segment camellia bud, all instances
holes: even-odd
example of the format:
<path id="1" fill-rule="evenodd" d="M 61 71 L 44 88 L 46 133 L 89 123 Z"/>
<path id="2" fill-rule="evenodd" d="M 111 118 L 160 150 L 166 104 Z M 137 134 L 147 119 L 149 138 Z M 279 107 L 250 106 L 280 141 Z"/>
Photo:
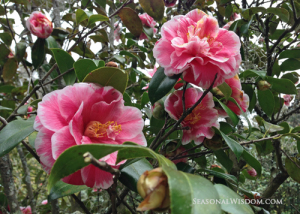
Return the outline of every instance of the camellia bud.
<path id="1" fill-rule="evenodd" d="M 172 7 L 176 4 L 177 0 L 164 0 L 165 6 L 168 7 Z"/>
<path id="2" fill-rule="evenodd" d="M 42 39 L 48 38 L 51 34 L 53 30 L 53 25 L 51 21 L 42 13 L 37 11 L 34 11 L 27 20 L 26 23 L 26 25 L 28 29 L 34 35 L 40 38 L 44 38 Z"/>
<path id="3" fill-rule="evenodd" d="M 164 103 L 162 100 L 157 101 L 151 108 L 151 111 L 154 118 L 160 120 L 164 120 L 165 116 Z"/>
<path id="4" fill-rule="evenodd" d="M 255 169 L 251 167 L 248 167 L 247 171 L 250 176 L 255 177 L 257 176 L 257 173 Z"/>
<path id="5" fill-rule="evenodd" d="M 206 138 L 203 142 L 205 147 L 206 147 L 213 150 L 217 150 L 221 148 L 222 148 L 223 144 L 222 139 L 219 135 L 214 135 L 212 139 L 208 139 Z"/>
<path id="6" fill-rule="evenodd" d="M 118 65 L 114 62 L 111 61 L 107 63 L 104 65 L 107 67 L 116 67 L 117 69 Z"/>
<path id="7" fill-rule="evenodd" d="M 271 86 L 268 82 L 264 80 L 260 80 L 257 84 L 258 90 L 264 91 L 265 90 L 269 89 Z"/>
<path id="8" fill-rule="evenodd" d="M 212 89 L 212 93 L 219 98 L 223 98 L 224 96 L 224 95 L 220 89 L 216 87 Z"/>
<path id="9" fill-rule="evenodd" d="M 168 183 L 168 179 L 161 168 L 157 168 L 150 171 L 147 171 L 142 174 L 137 183 L 137 188 L 138 192 L 144 199 L 138 207 L 137 210 L 140 211 L 152 210 L 157 211 L 163 211 L 168 209 L 170 205 L 170 199 Z"/>

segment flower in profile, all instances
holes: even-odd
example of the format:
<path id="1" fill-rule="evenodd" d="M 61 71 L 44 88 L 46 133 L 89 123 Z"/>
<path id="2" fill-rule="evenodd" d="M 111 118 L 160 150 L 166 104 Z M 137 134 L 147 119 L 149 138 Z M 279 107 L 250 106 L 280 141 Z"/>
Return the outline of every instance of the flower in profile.
<path id="1" fill-rule="evenodd" d="M 53 30 L 53 25 L 51 21 L 42 13 L 37 11 L 34 11 L 27 20 L 26 23 L 26 25 L 28 29 L 34 35 L 40 38 L 48 38 L 51 34 Z"/>
<path id="2" fill-rule="evenodd" d="M 120 26 L 120 24 L 116 23 L 114 25 L 114 37 L 117 42 L 120 40 L 120 35 L 122 30 Z"/>
<path id="3" fill-rule="evenodd" d="M 139 15 L 139 17 L 141 20 L 144 27 L 151 28 L 153 29 L 153 35 L 155 35 L 157 31 L 158 30 L 154 27 L 156 24 L 156 23 L 153 18 L 146 13 Z M 148 38 L 144 32 L 142 32 L 139 38 L 141 40 L 147 39 L 145 40 L 149 39 Z"/>
<path id="4" fill-rule="evenodd" d="M 146 71 L 147 72 L 143 72 L 145 75 L 151 78 L 152 78 L 157 70 L 156 66 L 155 65 L 152 71 L 151 69 Z M 149 87 L 149 83 L 147 83 L 145 87 L 141 88 L 144 90 L 147 90 Z"/>
<path id="5" fill-rule="evenodd" d="M 138 207 L 137 210 L 140 211 L 152 210 L 159 211 L 163 211 L 168 209 L 170 205 L 170 200 L 168 184 L 168 179 L 167 177 L 162 170 L 162 168 L 155 168 L 155 169 L 148 171 L 144 172 L 139 179 L 137 183 L 137 188 L 138 192 L 144 199 Z"/>
<path id="6" fill-rule="evenodd" d="M 210 139 L 214 136 L 214 132 L 213 127 L 219 128 L 218 115 L 218 111 L 214 108 L 213 95 L 209 92 L 204 98 L 201 102 L 181 123 L 182 127 L 188 127 L 188 130 L 183 130 L 183 134 L 182 143 L 184 145 L 194 140 L 195 144 L 200 144 L 206 138 Z M 173 93 L 166 98 L 165 103 L 165 109 L 172 119 L 178 120 L 183 115 L 183 108 L 182 99 L 183 91 L 179 90 Z M 185 108 L 187 109 L 193 106 L 198 100 L 202 96 L 203 92 L 199 89 L 193 88 L 187 88 L 185 94 Z"/>
<path id="7" fill-rule="evenodd" d="M 248 95 L 243 92 L 238 74 L 232 78 L 224 80 L 230 87 L 232 90 L 232 92 L 231 97 L 236 100 L 236 101 L 240 106 L 245 113 L 249 105 L 249 99 Z M 230 101 L 225 102 L 224 104 L 236 114 L 238 115 L 242 114 L 242 112 L 238 106 L 234 103 Z M 227 117 L 228 116 L 224 109 L 220 106 L 216 107 L 220 116 L 225 117 Z M 213 90 L 216 95 L 223 95 L 221 91 L 217 88 L 214 88 Z"/>
<path id="8" fill-rule="evenodd" d="M 22 213 L 23 214 L 32 214 L 31 207 L 32 206 L 29 206 L 25 207 L 20 207 L 20 209 Z"/>
<path id="9" fill-rule="evenodd" d="M 49 173 L 56 159 L 67 149 L 74 145 L 91 144 L 121 144 L 126 141 L 130 141 L 145 146 L 146 140 L 142 131 L 144 124 L 141 111 L 134 107 L 124 106 L 124 102 L 122 94 L 111 86 L 102 87 L 94 84 L 82 83 L 77 83 L 72 86 L 68 86 L 60 90 L 54 91 L 44 96 L 42 101 L 38 104 L 37 115 L 34 125 L 34 128 L 39 131 L 35 141 L 35 147 L 40 159 L 42 165 L 45 171 Z M 77 185 L 85 185 L 92 188 L 101 188 L 106 189 L 112 185 L 113 181 L 113 175 L 105 171 L 103 171 L 92 165 L 89 165 L 74 173 L 62 179 L 66 183 Z M 100 161 L 104 161 L 113 167 L 118 168 L 120 163 L 116 166 L 117 151 L 100 159 Z"/>
<path id="10" fill-rule="evenodd" d="M 183 16 L 176 16 L 162 26 L 162 38 L 157 41 L 153 50 L 153 55 L 161 66 L 165 68 L 164 72 L 168 76 L 182 73 L 184 80 L 204 88 L 208 88 L 212 83 L 216 74 L 218 74 L 214 86 L 220 85 L 224 80 L 232 77 L 239 72 L 239 66 L 241 62 L 240 48 L 241 44 L 238 36 L 233 32 L 219 27 L 218 22 L 214 17 L 208 15 L 200 10 L 196 9 Z"/>
<path id="11" fill-rule="evenodd" d="M 290 94 L 286 94 L 284 95 L 283 96 L 284 100 L 284 104 L 287 106 L 289 106 L 291 101 L 293 100 L 293 96 L 289 95 Z"/>

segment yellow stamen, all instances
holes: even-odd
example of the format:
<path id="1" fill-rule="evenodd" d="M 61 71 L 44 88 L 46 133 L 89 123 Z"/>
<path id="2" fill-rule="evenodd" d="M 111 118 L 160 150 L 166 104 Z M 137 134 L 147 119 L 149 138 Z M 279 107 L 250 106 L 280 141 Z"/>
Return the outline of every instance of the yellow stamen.
<path id="1" fill-rule="evenodd" d="M 119 125 L 115 122 L 113 121 L 109 121 L 104 124 L 101 123 L 97 121 L 92 121 L 90 122 L 89 122 L 84 133 L 85 136 L 97 138 L 108 137 L 108 134 L 113 133 L 114 135 L 118 135 L 122 130 L 121 125 Z"/>
<path id="2" fill-rule="evenodd" d="M 188 123 L 193 125 L 194 124 L 198 122 L 201 118 L 201 116 L 199 110 L 204 110 L 205 108 L 206 107 L 201 105 L 203 104 L 199 104 L 184 120 L 184 122 Z"/>

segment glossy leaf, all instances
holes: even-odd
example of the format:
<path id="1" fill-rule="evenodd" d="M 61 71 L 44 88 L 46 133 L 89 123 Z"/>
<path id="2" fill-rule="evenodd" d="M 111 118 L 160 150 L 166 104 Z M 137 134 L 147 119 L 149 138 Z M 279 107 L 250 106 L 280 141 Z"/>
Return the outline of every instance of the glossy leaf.
<path id="1" fill-rule="evenodd" d="M 34 44 L 32 48 L 32 52 L 31 56 L 32 60 L 32 63 L 35 69 L 39 67 L 39 66 L 43 64 L 45 57 L 45 39 L 38 38 Z"/>
<path id="2" fill-rule="evenodd" d="M 232 121 L 234 126 L 236 126 L 238 124 L 239 120 L 238 116 L 230 109 L 221 101 L 214 97 L 213 99 L 218 102 L 228 115 Z"/>
<path id="3" fill-rule="evenodd" d="M 58 157 L 51 170 L 51 173 L 48 182 L 48 191 L 54 186 L 56 182 L 63 178 L 90 164 L 84 162 L 83 153 L 90 152 L 96 159 L 100 159 L 105 156 L 119 150 L 117 159 L 117 163 L 123 160 L 137 158 L 142 157 L 146 157 L 153 158 L 158 160 L 160 166 L 165 165 L 176 168 L 175 164 L 161 155 L 157 154 L 152 150 L 148 148 L 140 146 L 136 144 L 131 143 L 131 145 L 127 145 L 101 144 L 87 144 L 74 146 L 67 149 Z"/>
<path id="4" fill-rule="evenodd" d="M 0 132 L 0 157 L 4 156 L 6 154 L 19 144 L 19 142 L 26 138 L 29 135 L 34 131 L 33 126 L 34 121 L 34 117 L 27 120 L 15 120 L 7 124 Z"/>
<path id="5" fill-rule="evenodd" d="M 168 177 L 168 181 L 170 193 L 171 205 L 172 214 L 197 214 L 201 213 L 205 210 L 205 214 L 221 214 L 221 208 L 220 204 L 208 204 L 201 203 L 197 204 L 197 200 L 201 201 L 209 200 L 211 199 L 215 200 L 219 198 L 218 194 L 216 190 L 210 181 L 200 176 L 186 173 L 176 170 L 172 169 L 169 167 L 163 166 L 163 170 Z"/>
<path id="6" fill-rule="evenodd" d="M 259 90 L 257 91 L 258 99 L 259 103 L 263 111 L 270 117 L 272 114 L 274 109 L 275 103 L 274 97 L 271 91 L 269 90 L 267 90 L 263 91 Z"/>
<path id="7" fill-rule="evenodd" d="M 50 36 L 46 39 L 47 45 L 47 46 L 49 49 L 54 48 L 60 48 L 60 47 L 56 41 L 54 37 Z"/>
<path id="8" fill-rule="evenodd" d="M 165 8 L 164 1 L 162 0 L 139 0 L 139 2 L 145 12 L 152 17 L 157 21 L 161 21 L 163 19 L 164 13 L 164 6 Z"/>
<path id="9" fill-rule="evenodd" d="M 149 84 L 149 88 L 148 93 L 150 101 L 151 101 L 152 105 L 157 101 L 166 95 L 166 94 L 170 92 L 170 91 L 176 83 L 180 76 L 180 73 L 179 75 L 175 75 L 170 77 L 166 76 L 164 72 L 164 68 L 160 67 L 159 67 L 152 78 Z"/>
<path id="10" fill-rule="evenodd" d="M 56 62 L 61 73 L 63 73 L 67 71 L 72 68 L 73 68 L 74 61 L 70 54 L 69 54 L 61 49 L 55 49 L 51 49 L 51 50 L 54 56 Z M 75 71 L 71 71 L 63 76 L 64 79 L 67 85 L 73 85 L 76 79 Z"/>
<path id="11" fill-rule="evenodd" d="M 80 59 L 74 63 L 74 67 L 76 75 L 79 81 L 82 82 L 85 77 L 91 72 L 94 70 L 98 69 L 97 68 L 96 62 L 90 59 Z M 105 61 L 101 61 L 102 63 L 100 65 L 104 64 L 104 62 Z M 99 66 L 102 67 L 104 66 Z"/>
<path id="12" fill-rule="evenodd" d="M 152 165 L 144 158 L 143 158 L 121 169 L 121 175 L 119 179 L 124 185 L 133 191 L 137 192 L 137 182 L 142 174 L 146 171 L 149 171 L 153 169 Z"/>
<path id="13" fill-rule="evenodd" d="M 79 192 L 83 190 L 88 189 L 88 187 L 84 185 L 72 185 L 65 183 L 62 181 L 58 181 L 53 187 L 51 190 L 49 195 L 48 196 L 48 202 L 52 201 L 53 200 Z"/>
<path id="14" fill-rule="evenodd" d="M 12 58 L 8 59 L 4 65 L 2 73 L 4 81 L 7 82 L 11 80 L 14 76 L 16 74 L 18 66 L 18 63 L 16 58 Z"/>
<path id="15" fill-rule="evenodd" d="M 128 75 L 124 71 L 117 68 L 111 67 L 102 67 L 104 68 L 99 68 L 89 73 L 83 80 L 83 82 L 87 82 L 96 83 L 102 86 L 111 86 L 118 90 L 123 94 L 126 88 L 128 79 Z"/>
<path id="16" fill-rule="evenodd" d="M 10 33 L 3 32 L 5 33 L 0 33 L 0 38 L 4 43 L 5 44 L 8 46 L 10 46 L 12 42 L 12 38 Z M 0 6 L 0 12 L 1 10 L 1 4 Z M 0 13 L 1 15 L 1 11 Z"/>
<path id="17" fill-rule="evenodd" d="M 0 110 L 13 110 L 13 109 L 1 106 L 0 105 Z"/>
<path id="18" fill-rule="evenodd" d="M 146 104 L 147 106 L 147 102 L 148 104 L 150 100 L 149 99 L 148 92 L 144 92 L 141 99 L 141 108 L 143 108 Z"/>
<path id="19" fill-rule="evenodd" d="M 287 122 L 283 122 L 279 124 L 282 128 L 283 126 L 283 130 L 277 132 L 280 134 L 285 134 L 290 132 L 290 127 L 288 123 Z"/>
<path id="20" fill-rule="evenodd" d="M 291 58 L 300 58 L 300 49 L 288 49 L 290 50 L 286 50 L 282 52 L 281 52 L 278 59 Z"/>
<path id="21" fill-rule="evenodd" d="M 242 214 L 240 213 L 247 214 L 254 214 L 254 213 L 251 208 L 248 204 L 236 203 L 222 203 L 221 206 L 222 210 L 229 213 L 234 214 Z M 243 200 L 240 196 L 228 187 L 224 185 L 219 184 L 215 184 L 214 186 L 216 189 L 219 195 L 220 199 L 231 201 L 239 201 Z"/>
<path id="22" fill-rule="evenodd" d="M 88 14 L 87 16 L 86 12 L 81 9 L 77 9 L 76 12 L 76 23 L 78 24 L 87 19 L 88 19 Z"/>
<path id="23" fill-rule="evenodd" d="M 227 171 L 228 172 L 230 172 L 233 166 L 233 162 L 232 161 L 226 154 L 223 150 L 218 150 L 214 151 L 214 153 L 217 158 L 218 162 L 222 164 Z"/>
<path id="24" fill-rule="evenodd" d="M 230 180 L 231 182 L 238 183 L 238 181 L 236 177 L 232 175 L 216 171 L 212 170 L 204 169 L 199 171 L 203 171 L 206 172 L 212 175 L 226 180 Z M 221 171 L 220 168 L 219 170 Z"/>
<path id="25" fill-rule="evenodd" d="M 88 20 L 88 26 L 90 26 L 96 22 L 101 21 L 109 21 L 109 18 L 106 16 L 99 14 L 93 14 L 95 15 L 91 15 Z"/>
<path id="26" fill-rule="evenodd" d="M 291 160 L 287 157 L 286 156 L 285 162 L 285 166 L 288 173 L 293 180 L 299 183 L 300 183 L 300 168 L 298 168 L 298 166 L 300 167 L 300 161 L 295 157 L 289 157 L 293 160 Z"/>
<path id="27" fill-rule="evenodd" d="M 0 65 L 4 65 L 7 60 L 7 57 L 11 51 L 10 50 L 5 44 L 1 44 L 0 42 L 0 51 L 1 49 L 0 54 Z"/>
<path id="28" fill-rule="evenodd" d="M 225 99 L 228 100 L 228 99 L 231 95 L 232 94 L 232 90 L 230 86 L 225 82 L 224 83 L 218 86 L 218 87 L 224 95 Z"/>
<path id="29" fill-rule="evenodd" d="M 257 176 L 261 176 L 262 168 L 262 167 L 259 161 L 248 152 L 249 151 L 244 150 L 242 156 L 245 161 L 252 167 L 256 170 L 257 174 Z"/>
<path id="30" fill-rule="evenodd" d="M 281 71 L 292 71 L 300 69 L 300 61 L 298 59 L 292 58 L 288 58 L 290 59 L 285 60 L 280 66 Z"/>
<path id="31" fill-rule="evenodd" d="M 181 162 L 180 162 L 176 164 L 177 169 L 180 171 L 187 173 L 193 174 L 195 170 L 195 168 L 191 166 L 187 163 Z"/>
<path id="32" fill-rule="evenodd" d="M 296 72 L 293 72 L 289 73 L 282 75 L 281 79 L 287 79 L 291 80 L 295 85 L 296 81 L 297 83 L 299 79 L 299 74 Z"/>
<path id="33" fill-rule="evenodd" d="M 26 52 L 27 44 L 24 42 L 21 42 L 17 43 L 17 44 L 15 48 L 15 57 L 20 61 L 22 60 Z"/>
<path id="34" fill-rule="evenodd" d="M 289 21 L 289 13 L 286 9 L 282 8 L 267 8 L 267 12 L 270 13 L 274 14 L 279 16 L 279 17 L 282 21 L 287 22 Z"/>
<path id="35" fill-rule="evenodd" d="M 272 85 L 271 89 L 277 92 L 287 94 L 297 94 L 297 91 L 295 85 L 291 80 L 287 79 L 280 79 L 269 77 L 268 76 L 267 81 Z"/>
<path id="36" fill-rule="evenodd" d="M 124 7 L 126 8 L 121 9 L 118 14 L 121 19 L 123 23 L 127 28 L 135 37 L 139 37 L 143 30 L 143 26 L 141 21 L 138 15 L 135 11 L 130 8 Z"/>

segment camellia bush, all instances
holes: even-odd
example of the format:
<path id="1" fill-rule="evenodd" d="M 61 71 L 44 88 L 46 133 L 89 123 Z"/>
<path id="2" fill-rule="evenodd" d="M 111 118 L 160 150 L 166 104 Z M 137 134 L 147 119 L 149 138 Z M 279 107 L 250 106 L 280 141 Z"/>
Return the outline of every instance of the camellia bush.
<path id="1" fill-rule="evenodd" d="M 299 201 L 300 165 L 300 121 L 289 122 L 290 117 L 296 118 L 300 108 L 300 97 L 298 93 L 298 81 L 300 65 L 300 0 L 271 1 L 199 0 L 30 0 L 2 0 L 0 6 L 0 171 L 0 213 L 125 213 L 219 214 L 281 213 L 280 207 L 287 196 Z M 275 196 L 287 180 L 298 194 L 282 194 L 280 200 Z M 293 203 L 293 214 L 300 211 L 300 203 Z"/>

